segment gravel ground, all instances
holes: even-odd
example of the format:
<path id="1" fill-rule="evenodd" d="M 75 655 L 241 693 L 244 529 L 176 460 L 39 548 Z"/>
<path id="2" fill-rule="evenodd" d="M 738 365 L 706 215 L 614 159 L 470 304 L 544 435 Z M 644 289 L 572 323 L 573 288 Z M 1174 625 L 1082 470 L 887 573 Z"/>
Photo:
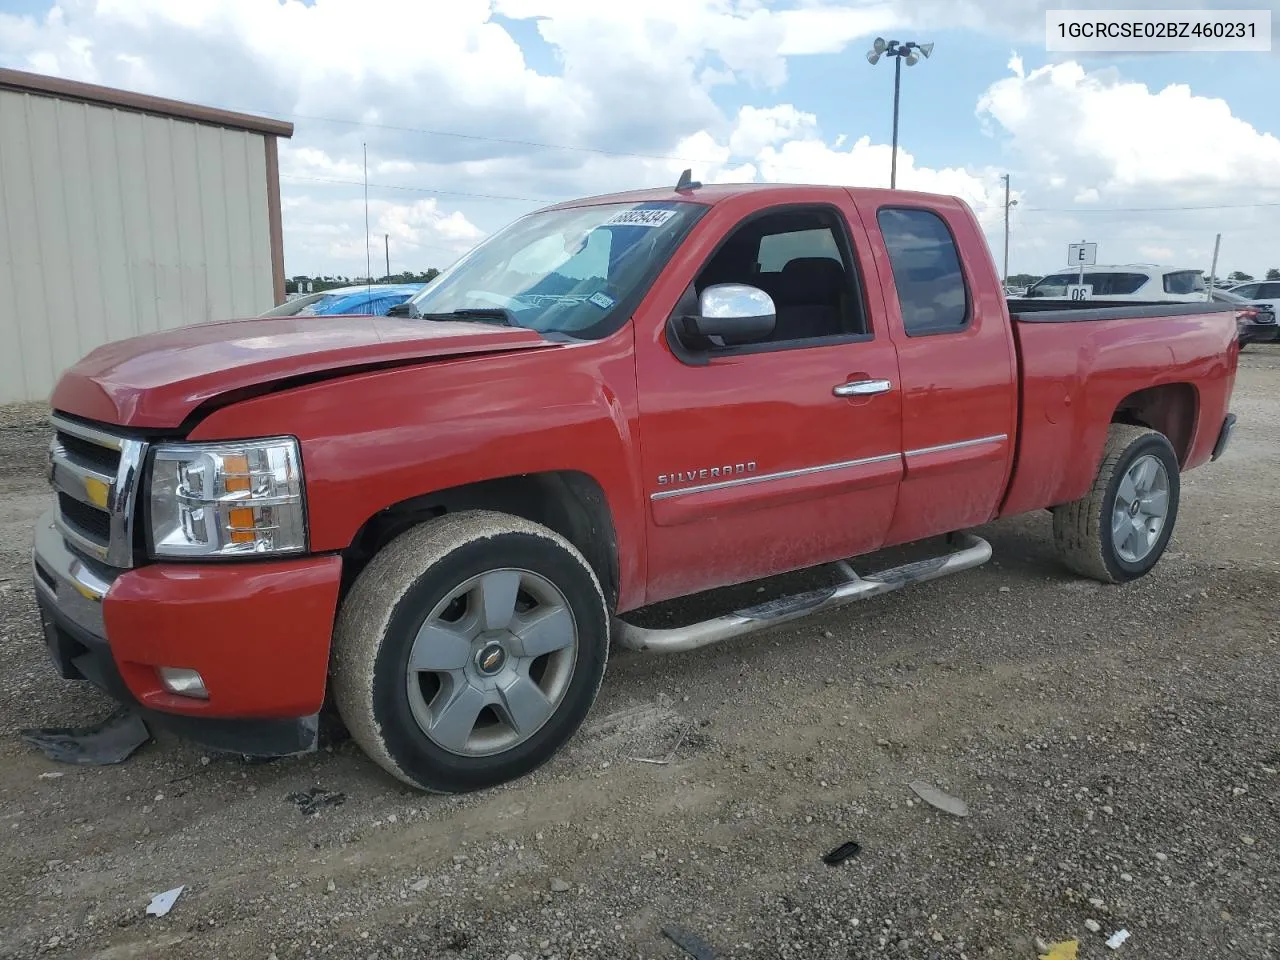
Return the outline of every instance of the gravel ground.
<path id="1" fill-rule="evenodd" d="M 1280 709 L 1275 692 L 1280 672 L 1280 346 L 1243 354 L 1234 407 L 1242 423 L 1227 457 L 1184 478 L 1183 511 L 1166 561 L 1141 583 L 1109 588 L 1067 576 L 1052 556 L 1047 513 L 1000 522 L 983 530 L 996 552 L 984 568 L 720 647 L 668 659 L 616 654 L 588 727 L 537 776 L 465 799 L 417 796 L 385 777 L 346 740 L 308 758 L 253 765 L 161 738 L 116 768 L 55 765 L 17 738 L 22 726 L 81 724 L 111 709 L 93 689 L 55 679 L 40 644 L 27 568 L 32 521 L 48 498 L 41 472 L 47 431 L 31 409 L 4 412 L 0 431 L 0 957 L 194 958 L 675 958 L 685 955 L 660 932 L 675 923 L 726 957 L 1036 958 L 1036 942 L 1079 938 L 1081 958 L 1256 958 L 1280 956 Z M 920 778 L 966 800 L 972 814 L 957 818 L 920 804 L 907 785 Z M 345 802 L 305 814 L 287 795 L 314 787 L 345 794 Z M 152 894 L 186 885 L 168 917 L 143 915 Z M 832 868 L 820 856 L 847 839 L 862 844 L 858 855 Z M 1114 955 L 1103 941 L 1122 927 L 1132 936 Z"/>

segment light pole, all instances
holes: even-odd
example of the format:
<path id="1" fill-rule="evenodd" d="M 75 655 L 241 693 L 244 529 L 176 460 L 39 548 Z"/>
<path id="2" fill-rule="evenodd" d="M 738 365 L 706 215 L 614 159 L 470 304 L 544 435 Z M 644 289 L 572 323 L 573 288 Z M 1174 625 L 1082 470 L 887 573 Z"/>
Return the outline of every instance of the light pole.
<path id="1" fill-rule="evenodd" d="M 874 66 L 883 55 L 895 58 L 891 176 L 890 189 L 896 188 L 896 160 L 898 137 L 898 122 L 901 67 L 904 58 L 908 66 L 914 65 L 921 56 L 928 58 L 934 47 L 934 43 L 919 44 L 915 42 L 901 43 L 895 40 L 886 42 L 883 38 L 876 37 L 871 49 L 866 55 L 869 62 Z"/>
<path id="2" fill-rule="evenodd" d="M 1017 199 L 1010 200 L 1010 175 L 1006 174 L 1001 177 L 1005 183 L 1004 216 L 1004 248 L 1002 284 L 1008 287 L 1008 263 L 1009 245 L 1010 211 L 1012 206 L 1017 205 Z"/>

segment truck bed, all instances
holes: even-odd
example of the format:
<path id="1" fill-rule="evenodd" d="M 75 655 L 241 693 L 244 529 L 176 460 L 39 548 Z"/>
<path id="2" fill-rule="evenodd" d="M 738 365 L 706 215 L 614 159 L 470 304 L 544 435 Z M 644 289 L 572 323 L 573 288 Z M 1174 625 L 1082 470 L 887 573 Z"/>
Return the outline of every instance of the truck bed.
<path id="1" fill-rule="evenodd" d="M 1072 301 L 1009 299 L 1019 370 L 1019 432 L 1013 476 L 999 514 L 1006 516 L 1070 502 L 1084 495 L 1093 481 L 1111 423 L 1121 408 L 1140 411 L 1140 418 L 1168 434 L 1184 470 L 1208 462 L 1226 411 L 1235 375 L 1235 306 L 1216 302 L 1192 303 L 1093 301 L 1085 308 Z"/>

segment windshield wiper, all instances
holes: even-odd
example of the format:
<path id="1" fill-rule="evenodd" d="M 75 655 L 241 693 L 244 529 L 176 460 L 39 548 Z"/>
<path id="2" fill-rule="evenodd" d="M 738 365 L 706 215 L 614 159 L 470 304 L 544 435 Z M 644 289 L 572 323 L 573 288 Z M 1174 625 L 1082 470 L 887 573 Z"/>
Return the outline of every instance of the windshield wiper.
<path id="1" fill-rule="evenodd" d="M 423 313 L 415 311 L 410 315 L 416 318 L 431 320 L 464 320 L 495 321 L 511 326 L 516 326 L 514 312 L 507 308 L 495 307 L 493 308 L 463 308 L 448 312 L 434 313 Z"/>

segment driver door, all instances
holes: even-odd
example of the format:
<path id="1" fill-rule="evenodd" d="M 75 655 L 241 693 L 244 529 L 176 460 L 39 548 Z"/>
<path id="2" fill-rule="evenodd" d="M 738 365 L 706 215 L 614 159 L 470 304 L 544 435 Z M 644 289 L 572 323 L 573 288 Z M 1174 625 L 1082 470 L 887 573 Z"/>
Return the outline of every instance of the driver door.
<path id="1" fill-rule="evenodd" d="M 644 489 L 648 513 L 649 603 L 873 551 L 885 542 L 904 468 L 901 455 L 902 399 L 895 348 L 884 328 L 883 310 L 871 306 L 862 277 L 875 275 L 865 236 L 849 201 L 831 202 L 831 192 L 815 190 L 813 196 L 760 210 L 752 197 L 720 203 L 706 217 L 724 239 L 714 250 L 682 266 L 695 295 L 712 283 L 747 283 L 771 294 L 778 314 L 774 333 L 763 342 L 714 350 L 699 359 L 669 341 L 664 317 L 649 317 L 635 327 Z"/>

